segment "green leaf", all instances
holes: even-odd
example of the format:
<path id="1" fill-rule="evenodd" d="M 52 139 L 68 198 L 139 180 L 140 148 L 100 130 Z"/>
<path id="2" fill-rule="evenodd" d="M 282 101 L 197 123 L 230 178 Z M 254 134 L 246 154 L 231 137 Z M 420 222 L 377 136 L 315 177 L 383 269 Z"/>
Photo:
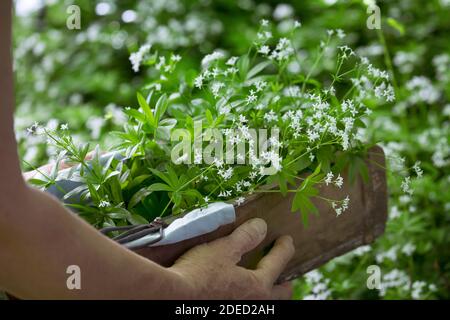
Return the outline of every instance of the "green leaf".
<path id="1" fill-rule="evenodd" d="M 172 198 L 171 198 L 175 205 L 176 206 L 180 206 L 180 204 L 182 200 L 182 195 L 180 193 L 176 192 L 175 191 L 172 195 Z"/>
<path id="2" fill-rule="evenodd" d="M 158 100 L 156 104 L 155 111 L 155 119 L 157 125 L 158 123 L 166 111 L 168 106 L 167 94 L 163 94 Z"/>
<path id="3" fill-rule="evenodd" d="M 145 218 L 139 215 L 135 214 L 132 214 L 128 216 L 127 219 L 130 223 L 134 225 L 147 224 L 149 223 Z"/>
<path id="4" fill-rule="evenodd" d="M 248 55 L 244 55 L 240 57 L 237 64 L 240 76 L 242 79 L 246 79 L 247 74 L 249 66 L 249 59 Z"/>
<path id="5" fill-rule="evenodd" d="M 309 222 L 309 215 L 312 214 L 318 214 L 318 211 L 316 207 L 312 202 L 308 196 L 302 191 L 301 192 L 297 192 L 293 200 L 291 211 L 293 212 L 300 211 L 300 212 L 304 226 L 307 227 Z"/>
<path id="6" fill-rule="evenodd" d="M 246 77 L 246 80 L 248 80 L 252 78 L 259 73 L 268 66 L 272 64 L 272 62 L 270 61 L 264 61 L 254 66 L 248 73 Z"/>
<path id="7" fill-rule="evenodd" d="M 395 29 L 403 36 L 405 32 L 405 27 L 400 22 L 393 18 L 388 18 L 387 21 L 388 24 Z"/>
<path id="8" fill-rule="evenodd" d="M 364 182 L 367 183 L 369 180 L 369 175 L 367 166 L 362 157 L 358 155 L 351 157 L 348 166 L 348 172 L 349 180 L 350 184 L 353 184 L 356 180 L 359 174 Z"/>
<path id="9" fill-rule="evenodd" d="M 152 193 L 151 189 L 150 191 L 147 187 L 145 188 L 143 188 L 138 191 L 133 195 L 128 204 L 128 209 L 132 209 L 134 207 L 139 203 L 146 197 Z"/>
<path id="10" fill-rule="evenodd" d="M 123 112 L 128 115 L 142 123 L 145 123 L 146 119 L 146 118 L 145 114 L 142 113 L 135 109 L 124 109 L 124 111 Z M 121 131 L 120 133 L 122 133 Z"/>
<path id="11" fill-rule="evenodd" d="M 304 156 L 302 157 L 292 164 L 292 169 L 296 171 L 296 172 L 300 172 L 312 164 L 311 160 L 307 157 Z"/>
<path id="12" fill-rule="evenodd" d="M 156 127 L 157 124 L 156 123 L 155 118 L 152 112 L 150 107 L 143 96 L 138 92 L 137 95 L 138 102 L 147 119 L 152 126 Z"/>
<path id="13" fill-rule="evenodd" d="M 40 187 L 44 187 L 50 182 L 42 180 L 33 178 L 33 179 L 26 180 L 29 182 L 27 183 L 29 183 L 36 186 Z"/>
<path id="14" fill-rule="evenodd" d="M 121 208 L 112 208 L 113 211 L 106 214 L 112 219 L 126 219 L 131 215 L 130 212 L 125 209 Z"/>
<path id="15" fill-rule="evenodd" d="M 165 191 L 170 192 L 175 191 L 169 185 L 161 183 L 155 183 L 151 185 L 147 188 L 147 189 L 153 192 L 154 191 Z"/>
<path id="16" fill-rule="evenodd" d="M 334 154 L 331 146 L 323 146 L 318 150 L 316 154 L 317 158 L 321 165 L 321 166 L 325 172 L 329 172 L 330 170 L 330 166 L 332 159 L 333 161 Z"/>
<path id="17" fill-rule="evenodd" d="M 177 175 L 175 171 L 172 166 L 168 166 L 167 171 L 168 169 L 168 175 L 171 181 L 173 186 L 177 186 L 177 188 L 179 184 L 179 180 Z"/>
<path id="18" fill-rule="evenodd" d="M 155 175 L 165 182 L 171 187 L 174 189 L 176 188 L 176 184 L 173 184 L 169 176 L 164 173 L 163 173 L 158 170 L 151 168 L 150 167 L 150 171 Z"/>
<path id="19" fill-rule="evenodd" d="M 75 195 L 80 194 L 84 191 L 88 189 L 88 186 L 86 185 L 80 185 L 64 195 L 63 198 L 63 200 L 66 200 Z"/>
<path id="20" fill-rule="evenodd" d="M 144 181 L 150 177 L 152 176 L 148 174 L 146 174 L 135 177 L 131 182 L 130 181 L 129 188 L 133 188 L 139 185 L 144 182 Z"/>
<path id="21" fill-rule="evenodd" d="M 214 122 L 214 121 L 211 111 L 208 109 L 206 109 L 205 115 L 209 125 L 212 126 Z"/>
<path id="22" fill-rule="evenodd" d="M 186 190 L 182 192 L 185 195 L 193 197 L 198 199 L 201 200 L 203 199 L 203 197 L 199 191 L 195 189 L 188 189 L 190 190 Z"/>

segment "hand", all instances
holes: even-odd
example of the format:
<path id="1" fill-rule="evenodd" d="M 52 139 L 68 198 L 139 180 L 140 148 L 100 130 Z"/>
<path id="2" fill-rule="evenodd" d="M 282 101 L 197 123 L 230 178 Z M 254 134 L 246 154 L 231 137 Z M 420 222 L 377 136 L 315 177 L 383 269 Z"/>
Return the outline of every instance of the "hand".
<path id="1" fill-rule="evenodd" d="M 186 297 L 194 299 L 289 299 L 292 294 L 291 283 L 286 283 L 279 285 L 273 285 L 295 252 L 291 236 L 284 236 L 279 238 L 271 250 L 259 263 L 256 270 L 249 270 L 236 265 L 240 260 L 243 254 L 252 250 L 266 237 L 267 226 L 263 219 L 252 219 L 241 225 L 229 236 L 193 248 L 175 262 L 176 263 L 169 269 L 179 276 L 179 281 L 185 285 L 179 287 L 187 287 Z"/>

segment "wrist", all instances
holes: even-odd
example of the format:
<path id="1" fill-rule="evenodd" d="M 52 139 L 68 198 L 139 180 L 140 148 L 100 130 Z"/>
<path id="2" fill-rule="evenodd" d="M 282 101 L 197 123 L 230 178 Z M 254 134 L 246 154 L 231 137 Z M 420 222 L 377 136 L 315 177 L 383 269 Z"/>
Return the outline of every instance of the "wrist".
<path id="1" fill-rule="evenodd" d="M 177 267 L 172 266 L 172 267 L 166 269 L 171 282 L 174 285 L 170 286 L 175 290 L 172 299 L 189 300 L 194 299 L 198 299 L 199 297 L 200 290 L 198 289 L 197 282 L 195 281 L 193 276 L 184 272 Z"/>

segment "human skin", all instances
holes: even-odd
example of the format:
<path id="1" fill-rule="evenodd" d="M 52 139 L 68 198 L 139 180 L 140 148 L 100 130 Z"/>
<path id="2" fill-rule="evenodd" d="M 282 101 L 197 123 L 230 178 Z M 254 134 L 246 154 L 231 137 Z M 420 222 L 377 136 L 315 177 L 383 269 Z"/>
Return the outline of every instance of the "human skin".
<path id="1" fill-rule="evenodd" d="M 240 299 L 288 299 L 291 294 L 290 284 L 274 285 L 276 280 L 294 253 L 292 238 L 285 236 L 279 238 L 272 249 L 260 262 L 255 270 L 249 270 L 236 265 L 243 254 L 254 248 L 265 238 L 267 227 L 262 219 L 253 219 L 240 226 L 229 236 L 195 247 L 184 255 L 170 268 L 164 268 L 122 247 L 104 236 L 77 216 L 70 213 L 61 203 L 51 196 L 28 186 L 22 177 L 13 126 L 13 113 L 14 105 L 12 61 L 11 56 L 11 1 L 0 1 L 0 153 L 2 168 L 0 175 L 0 287 L 18 298 L 31 299 Z M 66 271 L 69 265 L 78 265 L 81 270 L 81 290 L 68 290 L 66 283 L 68 275 Z"/>

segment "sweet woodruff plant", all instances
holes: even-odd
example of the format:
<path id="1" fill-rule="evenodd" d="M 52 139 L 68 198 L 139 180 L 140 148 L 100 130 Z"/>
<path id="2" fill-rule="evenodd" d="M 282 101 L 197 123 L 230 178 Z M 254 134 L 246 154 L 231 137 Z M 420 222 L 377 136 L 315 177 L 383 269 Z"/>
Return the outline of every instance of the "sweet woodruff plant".
<path id="1" fill-rule="evenodd" d="M 55 146 L 56 162 L 53 172 L 29 181 L 45 190 L 63 178 L 58 168 L 61 161 L 73 166 L 67 177 L 82 184 L 66 193 L 64 199 L 79 195 L 79 202 L 66 204 L 96 227 L 146 223 L 157 217 L 179 214 L 215 201 L 231 201 L 240 206 L 249 194 L 269 191 L 263 186 L 277 184 L 270 192 L 295 193 L 291 211 L 300 213 L 305 225 L 310 213 L 318 213 L 311 199 L 319 198 L 333 207 L 337 215 L 344 214 L 352 195 L 339 199 L 324 198 L 319 192 L 318 185 L 330 185 L 340 189 L 344 183 L 342 171 L 348 168 L 349 180 L 354 180 L 358 175 L 367 180 L 368 172 L 363 160 L 367 150 L 375 143 L 364 131 L 372 109 L 395 98 L 388 73 L 373 66 L 366 57 L 360 56 L 345 44 L 345 33 L 341 30 L 330 30 L 318 41 L 316 50 L 305 51 L 294 35 L 301 26 L 299 22 L 293 23 L 289 31 L 281 35 L 268 21 L 263 20 L 256 37 L 242 56 L 229 56 L 226 51 L 218 49 L 204 57 L 198 69 L 183 64 L 183 57 L 179 53 L 154 51 L 149 43 L 130 55 L 131 68 L 137 73 L 141 68 L 151 68 L 151 76 L 137 95 L 137 104 L 123 110 L 128 119 L 121 131 L 110 133 L 114 145 L 109 152 L 99 150 L 98 146 L 90 153 L 90 144 L 76 142 L 66 124 L 55 130 L 35 126 L 30 131 L 47 135 L 49 143 Z M 323 63 L 324 57 L 333 57 L 327 77 L 317 77 L 315 71 L 318 65 Z"/>

